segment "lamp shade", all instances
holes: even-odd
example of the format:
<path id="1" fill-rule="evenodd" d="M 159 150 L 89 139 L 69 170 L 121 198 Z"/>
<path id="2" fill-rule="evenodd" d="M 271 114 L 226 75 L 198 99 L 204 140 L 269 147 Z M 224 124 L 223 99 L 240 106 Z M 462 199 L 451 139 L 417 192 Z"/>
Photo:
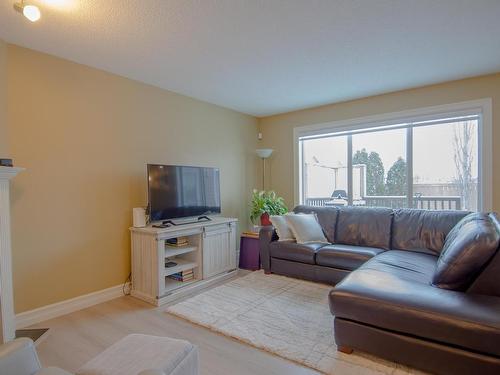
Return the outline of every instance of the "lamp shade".
<path id="1" fill-rule="evenodd" d="M 271 155 L 273 151 L 273 149 L 256 149 L 256 152 L 259 157 L 263 159 L 269 158 Z"/>

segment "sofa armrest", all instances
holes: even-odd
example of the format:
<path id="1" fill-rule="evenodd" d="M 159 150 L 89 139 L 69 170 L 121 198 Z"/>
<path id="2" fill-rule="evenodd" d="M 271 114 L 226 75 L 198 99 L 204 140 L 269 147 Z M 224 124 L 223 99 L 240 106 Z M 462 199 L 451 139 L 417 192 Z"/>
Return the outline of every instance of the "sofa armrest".
<path id="1" fill-rule="evenodd" d="M 0 346 L 0 374 L 33 374 L 42 368 L 41 367 L 34 345 L 33 341 L 27 338 L 18 338 Z"/>
<path id="2" fill-rule="evenodd" d="M 265 226 L 260 229 L 259 235 L 260 249 L 260 255 L 262 266 L 265 272 L 266 273 L 270 273 L 270 259 L 269 244 L 274 241 L 278 238 L 274 226 Z"/>

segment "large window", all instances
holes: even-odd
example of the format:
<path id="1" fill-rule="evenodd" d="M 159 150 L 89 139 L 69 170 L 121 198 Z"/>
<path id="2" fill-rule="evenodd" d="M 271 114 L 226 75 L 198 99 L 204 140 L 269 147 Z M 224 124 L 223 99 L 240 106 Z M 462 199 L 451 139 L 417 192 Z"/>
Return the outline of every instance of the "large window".
<path id="1" fill-rule="evenodd" d="M 480 138 L 482 121 L 482 114 L 477 112 L 452 117 L 443 115 L 432 117 L 426 116 L 419 120 L 389 124 L 361 124 L 336 132 L 334 127 L 319 131 L 301 131 L 296 137 L 298 144 L 298 194 L 300 203 L 318 206 L 343 206 L 347 205 L 389 207 L 393 208 L 408 207 L 429 209 L 478 210 L 482 208 L 481 171 L 482 154 Z"/>

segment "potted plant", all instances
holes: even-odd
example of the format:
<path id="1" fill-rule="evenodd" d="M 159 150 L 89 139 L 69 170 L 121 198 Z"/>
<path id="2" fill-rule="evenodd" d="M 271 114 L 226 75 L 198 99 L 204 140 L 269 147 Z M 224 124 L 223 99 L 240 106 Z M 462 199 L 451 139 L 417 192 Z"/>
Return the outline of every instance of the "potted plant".
<path id="1" fill-rule="evenodd" d="M 254 190 L 253 192 L 251 206 L 251 213 L 250 218 L 254 224 L 259 217 L 260 219 L 261 226 L 272 225 L 269 219 L 269 215 L 282 215 L 288 212 L 288 209 L 284 202 L 283 198 L 278 196 L 274 191 L 262 191 Z"/>

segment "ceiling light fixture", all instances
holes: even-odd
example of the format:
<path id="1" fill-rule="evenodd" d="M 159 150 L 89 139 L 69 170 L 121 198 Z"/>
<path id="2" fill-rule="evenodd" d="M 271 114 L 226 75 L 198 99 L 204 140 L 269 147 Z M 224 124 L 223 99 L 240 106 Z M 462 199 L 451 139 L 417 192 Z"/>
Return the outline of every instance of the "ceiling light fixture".
<path id="1" fill-rule="evenodd" d="M 14 9 L 19 12 L 23 14 L 26 18 L 32 22 L 36 22 L 40 19 L 41 15 L 40 11 L 38 7 L 34 5 L 25 5 L 23 0 L 19 2 L 14 4 Z"/>

